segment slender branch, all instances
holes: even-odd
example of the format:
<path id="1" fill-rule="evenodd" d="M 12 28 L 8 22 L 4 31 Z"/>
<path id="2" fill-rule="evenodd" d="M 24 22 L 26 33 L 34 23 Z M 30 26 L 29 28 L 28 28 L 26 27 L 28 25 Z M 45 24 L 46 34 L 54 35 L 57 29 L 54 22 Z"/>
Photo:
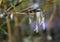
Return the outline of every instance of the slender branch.
<path id="1" fill-rule="evenodd" d="M 11 6 L 7 8 L 7 11 L 9 11 L 13 9 L 14 7 L 12 6 L 11 8 Z M 23 2 L 18 2 L 15 6 L 15 7 L 19 5 Z"/>
<path id="2" fill-rule="evenodd" d="M 49 20 L 48 28 L 47 32 L 49 33 L 51 29 L 53 21 L 54 21 L 57 11 L 57 4 L 55 4 L 53 12 Z"/>
<path id="3" fill-rule="evenodd" d="M 11 28 L 10 21 L 8 17 L 6 17 L 7 26 L 8 30 L 8 38 L 9 38 L 8 42 L 12 42 L 12 37 Z"/>

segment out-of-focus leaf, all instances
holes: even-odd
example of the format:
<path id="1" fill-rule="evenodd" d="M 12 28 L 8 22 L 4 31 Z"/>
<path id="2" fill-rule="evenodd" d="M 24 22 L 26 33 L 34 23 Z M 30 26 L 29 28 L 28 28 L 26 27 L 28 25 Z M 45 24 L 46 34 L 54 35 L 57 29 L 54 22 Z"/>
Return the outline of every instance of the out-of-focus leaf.
<path id="1" fill-rule="evenodd" d="M 46 4 L 44 8 L 43 12 L 47 12 L 49 9 L 52 3 L 52 0 L 49 0 Z"/>
<path id="2" fill-rule="evenodd" d="M 54 3 L 58 2 L 60 0 L 53 0 Z"/>
<path id="3" fill-rule="evenodd" d="M 4 34 L 8 34 L 7 33 L 4 29 L 0 28 L 0 33 Z"/>
<path id="4" fill-rule="evenodd" d="M 17 0 L 12 0 L 12 4 L 15 5 L 17 2 Z"/>

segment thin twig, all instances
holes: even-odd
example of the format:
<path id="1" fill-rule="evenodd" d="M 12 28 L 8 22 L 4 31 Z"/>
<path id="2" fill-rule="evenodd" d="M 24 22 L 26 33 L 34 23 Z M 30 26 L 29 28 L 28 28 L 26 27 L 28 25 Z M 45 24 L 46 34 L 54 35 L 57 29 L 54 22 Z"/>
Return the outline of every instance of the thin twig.
<path id="1" fill-rule="evenodd" d="M 47 32 L 48 30 L 48 34 L 50 32 L 52 25 L 53 21 L 55 18 L 57 11 L 57 4 L 55 4 L 53 12 L 49 20 L 48 28 Z"/>

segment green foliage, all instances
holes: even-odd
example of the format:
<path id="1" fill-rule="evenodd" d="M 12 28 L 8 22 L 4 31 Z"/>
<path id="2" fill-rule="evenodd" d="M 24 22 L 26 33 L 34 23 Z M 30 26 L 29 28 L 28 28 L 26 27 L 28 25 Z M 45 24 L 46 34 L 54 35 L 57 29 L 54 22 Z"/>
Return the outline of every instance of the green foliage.
<path id="1" fill-rule="evenodd" d="M 14 5 L 19 1 L 17 0 L 13 0 L 10 2 Z"/>
<path id="2" fill-rule="evenodd" d="M 7 34 L 7 33 L 4 29 L 0 28 L 0 33 L 3 34 Z"/>
<path id="3" fill-rule="evenodd" d="M 53 0 L 54 3 L 58 2 L 60 0 Z"/>

